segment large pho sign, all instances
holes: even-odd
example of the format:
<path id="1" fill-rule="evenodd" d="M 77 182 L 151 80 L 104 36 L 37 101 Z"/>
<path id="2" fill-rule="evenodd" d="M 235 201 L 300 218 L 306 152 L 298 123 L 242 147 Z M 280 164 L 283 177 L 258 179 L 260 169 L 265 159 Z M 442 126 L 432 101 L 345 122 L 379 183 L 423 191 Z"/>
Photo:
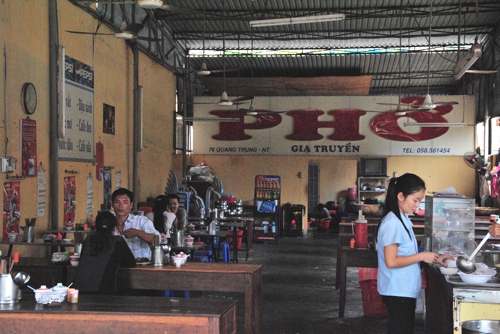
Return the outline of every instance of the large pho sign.
<path id="1" fill-rule="evenodd" d="M 58 144 L 59 148 L 59 160 L 76 161 L 93 161 L 94 156 L 94 71 L 92 67 L 65 55 L 64 67 L 62 80 L 64 87 L 62 91 L 63 93 L 60 123 L 61 130 Z"/>
<path id="2" fill-rule="evenodd" d="M 233 106 L 229 107 L 218 107 L 214 98 L 203 97 L 197 98 L 196 102 L 214 102 L 214 104 L 197 104 L 195 110 L 195 117 L 209 117 L 227 119 L 236 118 L 237 122 L 194 121 L 194 154 L 244 155 L 296 155 L 341 156 L 375 155 L 386 156 L 460 156 L 469 151 L 473 151 L 474 141 L 474 126 L 460 127 L 406 127 L 404 123 L 435 123 L 437 122 L 474 124 L 474 97 L 454 96 L 433 97 L 440 102 L 455 101 L 460 103 L 453 105 L 436 107 L 432 110 L 409 113 L 404 116 L 396 116 L 394 112 L 397 106 L 383 106 L 377 102 L 398 103 L 397 97 L 256 97 L 253 102 L 258 115 L 249 115 Z M 423 102 L 423 97 L 410 97 L 417 105 Z M 287 111 L 283 113 L 270 113 L 270 111 Z"/>

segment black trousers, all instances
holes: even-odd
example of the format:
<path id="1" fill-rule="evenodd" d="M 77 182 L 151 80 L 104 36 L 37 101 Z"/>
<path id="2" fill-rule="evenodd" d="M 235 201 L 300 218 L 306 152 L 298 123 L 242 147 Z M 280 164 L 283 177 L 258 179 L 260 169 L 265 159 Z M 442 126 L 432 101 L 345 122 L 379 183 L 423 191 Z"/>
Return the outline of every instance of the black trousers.
<path id="1" fill-rule="evenodd" d="M 388 334 L 413 334 L 415 319 L 416 299 L 412 298 L 391 296 L 381 296 L 384 302 L 388 308 L 389 313 L 388 324 Z"/>

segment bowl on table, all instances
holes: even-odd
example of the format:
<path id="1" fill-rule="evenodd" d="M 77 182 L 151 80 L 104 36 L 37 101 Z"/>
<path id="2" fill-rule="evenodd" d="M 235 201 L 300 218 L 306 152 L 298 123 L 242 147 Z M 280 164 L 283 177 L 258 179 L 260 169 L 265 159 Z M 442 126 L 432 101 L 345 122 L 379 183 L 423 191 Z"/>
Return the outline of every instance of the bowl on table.
<path id="1" fill-rule="evenodd" d="M 70 258 L 70 264 L 73 266 L 78 266 L 79 262 L 80 256 L 79 254 L 73 254 L 75 255 L 70 255 L 69 260 Z"/>
<path id="2" fill-rule="evenodd" d="M 444 275 L 453 275 L 457 273 L 458 272 L 458 268 L 456 267 L 447 267 L 449 268 L 443 267 L 439 267 L 440 272 Z"/>
<path id="3" fill-rule="evenodd" d="M 445 258 L 443 262 L 447 265 L 448 268 L 455 268 L 457 267 L 456 263 L 456 259 L 451 259 L 447 258 L 446 260 Z"/>
<path id="4" fill-rule="evenodd" d="M 458 274 L 461 278 L 463 282 L 470 284 L 483 284 L 485 283 L 493 277 L 496 273 L 496 271 L 491 269 L 477 269 L 477 270 L 470 274 L 462 273 L 464 272 L 459 271 Z"/>

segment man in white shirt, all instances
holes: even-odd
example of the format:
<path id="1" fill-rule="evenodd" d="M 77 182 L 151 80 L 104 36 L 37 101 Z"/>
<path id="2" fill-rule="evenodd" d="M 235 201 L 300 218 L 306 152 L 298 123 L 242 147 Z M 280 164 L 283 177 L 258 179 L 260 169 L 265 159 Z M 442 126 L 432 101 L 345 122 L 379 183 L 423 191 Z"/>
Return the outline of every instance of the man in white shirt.
<path id="1" fill-rule="evenodd" d="M 112 193 L 112 206 L 118 222 L 114 234 L 123 236 L 135 258 L 146 258 L 151 259 L 151 252 L 150 245 L 152 244 L 154 235 L 160 235 L 160 233 L 155 229 L 153 224 L 147 217 L 134 215 L 130 214 L 133 204 L 134 195 L 130 190 L 123 188 L 119 188 Z"/>

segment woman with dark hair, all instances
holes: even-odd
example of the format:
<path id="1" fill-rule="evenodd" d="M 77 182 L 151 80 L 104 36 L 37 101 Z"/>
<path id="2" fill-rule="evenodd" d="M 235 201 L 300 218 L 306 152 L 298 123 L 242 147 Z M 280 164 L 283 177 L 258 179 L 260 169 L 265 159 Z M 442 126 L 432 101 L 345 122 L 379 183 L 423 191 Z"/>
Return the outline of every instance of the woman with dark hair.
<path id="1" fill-rule="evenodd" d="M 113 233 L 117 225 L 117 218 L 109 210 L 98 214 L 95 221 L 96 231 L 89 235 L 84 242 L 74 283 L 74 287 L 83 293 L 115 294 L 117 290 L 116 283 L 116 273 L 120 267 L 135 267 L 135 258 L 122 236 L 114 236 Z"/>
<path id="2" fill-rule="evenodd" d="M 170 230 L 176 219 L 175 213 L 169 212 L 167 207 L 169 203 L 169 197 L 164 195 L 160 195 L 156 197 L 153 208 L 153 211 L 146 215 L 153 223 L 155 228 L 161 235 L 162 239 L 166 238 L 170 245 Z"/>
<path id="3" fill-rule="evenodd" d="M 412 227 L 412 223 L 407 216 L 417 209 L 425 193 L 425 182 L 415 174 L 408 173 L 390 180 L 385 202 L 382 219 L 379 225 L 377 238 L 378 250 L 378 291 L 389 310 L 388 329 L 388 334 L 412 334 L 414 329 L 416 301 L 422 289 L 420 262 L 423 261 L 430 264 L 439 263 L 446 267 L 442 260 L 453 257 L 449 255 L 439 255 L 433 252 L 418 252 L 417 242 Z"/>

